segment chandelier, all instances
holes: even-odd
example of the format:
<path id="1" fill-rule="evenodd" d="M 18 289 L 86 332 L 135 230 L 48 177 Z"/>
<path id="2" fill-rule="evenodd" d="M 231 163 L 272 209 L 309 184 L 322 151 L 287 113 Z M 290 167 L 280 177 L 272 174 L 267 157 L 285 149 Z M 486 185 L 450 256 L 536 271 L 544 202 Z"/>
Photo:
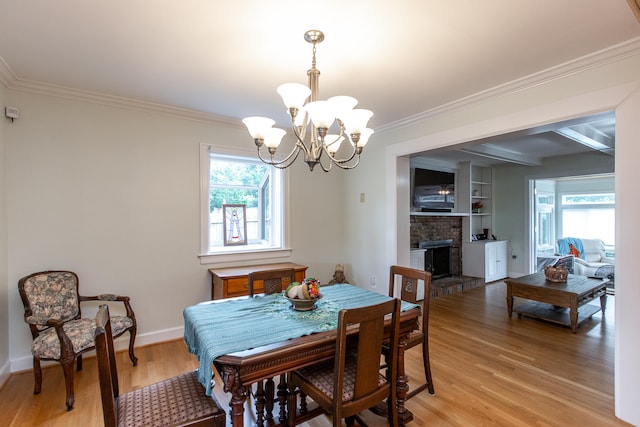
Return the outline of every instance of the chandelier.
<path id="1" fill-rule="evenodd" d="M 259 158 L 265 163 L 283 169 L 291 166 L 302 151 L 304 160 L 312 171 L 318 163 L 324 172 L 328 172 L 334 164 L 341 169 L 353 169 L 358 165 L 362 151 L 373 131 L 367 127 L 367 123 L 374 113 L 364 109 L 354 109 L 358 101 L 354 97 L 344 96 L 335 96 L 325 100 L 318 100 L 320 70 L 316 70 L 316 45 L 324 40 L 324 34 L 317 30 L 308 30 L 304 36 L 305 40 L 313 45 L 312 67 L 307 71 L 308 79 L 308 86 L 296 83 L 286 83 L 279 86 L 277 90 L 283 100 L 291 120 L 291 127 L 296 139 L 295 145 L 289 154 L 282 160 L 275 159 L 276 151 L 286 133 L 284 129 L 274 128 L 275 120 L 262 117 L 250 117 L 243 119 L 257 147 Z M 346 138 L 350 146 L 346 155 L 338 157 L 337 152 Z M 335 121 L 337 125 L 337 133 L 328 133 Z M 326 156 L 327 160 L 323 161 L 322 156 Z M 261 149 L 266 146 L 266 153 Z"/>

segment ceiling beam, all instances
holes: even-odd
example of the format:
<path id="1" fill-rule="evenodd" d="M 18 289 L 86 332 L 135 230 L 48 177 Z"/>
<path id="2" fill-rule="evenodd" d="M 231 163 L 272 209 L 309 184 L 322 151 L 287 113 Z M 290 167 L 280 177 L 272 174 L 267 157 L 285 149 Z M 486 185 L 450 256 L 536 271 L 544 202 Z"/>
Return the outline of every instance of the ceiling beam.
<path id="1" fill-rule="evenodd" d="M 615 139 L 605 134 L 589 124 L 581 125 L 556 129 L 554 132 L 564 137 L 590 148 L 608 155 L 614 155 L 614 151 Z"/>
<path id="2" fill-rule="evenodd" d="M 489 143 L 483 144 L 461 149 L 459 151 L 466 153 L 488 158 L 521 165 L 530 166 L 540 166 L 542 163 L 542 159 L 536 157 L 525 155 L 521 153 L 506 149 Z"/>

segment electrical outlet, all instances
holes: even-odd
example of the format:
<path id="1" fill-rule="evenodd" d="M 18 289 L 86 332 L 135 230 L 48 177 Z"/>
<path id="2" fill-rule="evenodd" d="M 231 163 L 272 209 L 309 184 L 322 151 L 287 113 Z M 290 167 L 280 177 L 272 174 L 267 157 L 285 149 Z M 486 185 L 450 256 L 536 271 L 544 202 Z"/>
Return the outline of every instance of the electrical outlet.
<path id="1" fill-rule="evenodd" d="M 375 289 L 376 287 L 376 278 L 375 276 L 371 276 L 370 279 L 371 287 Z"/>

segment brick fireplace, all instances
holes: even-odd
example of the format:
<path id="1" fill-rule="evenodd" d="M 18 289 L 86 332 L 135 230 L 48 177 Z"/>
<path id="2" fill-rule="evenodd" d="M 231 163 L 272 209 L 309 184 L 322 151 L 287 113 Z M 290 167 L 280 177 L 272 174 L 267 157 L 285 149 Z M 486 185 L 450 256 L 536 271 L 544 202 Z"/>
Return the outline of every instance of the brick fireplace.
<path id="1" fill-rule="evenodd" d="M 462 235 L 462 217 L 456 216 L 430 216 L 410 215 L 410 240 L 411 248 L 418 248 L 419 242 L 430 240 L 442 240 L 453 239 L 451 251 L 451 274 L 455 276 L 461 275 L 462 267 L 461 251 Z"/>

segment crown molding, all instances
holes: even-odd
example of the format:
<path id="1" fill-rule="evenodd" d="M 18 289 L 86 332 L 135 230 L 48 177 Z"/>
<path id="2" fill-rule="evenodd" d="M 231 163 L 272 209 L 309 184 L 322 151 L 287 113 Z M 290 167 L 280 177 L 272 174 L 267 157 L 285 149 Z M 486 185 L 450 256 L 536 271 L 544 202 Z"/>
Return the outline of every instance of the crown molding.
<path id="1" fill-rule="evenodd" d="M 9 88 L 11 82 L 17 80 L 15 75 L 9 66 L 1 56 L 0 58 L 0 81 L 5 87 Z"/>
<path id="2" fill-rule="evenodd" d="M 195 110 L 187 109 L 122 97 L 57 85 L 22 79 L 18 78 L 5 61 L 0 56 L 0 82 L 12 90 L 20 91 L 91 103 L 120 108 L 163 115 L 178 118 L 221 125 L 240 129 L 245 127 L 236 119 Z"/>
<path id="3" fill-rule="evenodd" d="M 514 80 L 434 108 L 376 128 L 376 133 L 380 133 L 400 129 L 451 110 L 457 109 L 489 98 L 505 96 L 545 84 L 607 64 L 617 62 L 632 56 L 640 54 L 640 36 L 610 47 L 549 68 L 522 78 Z"/>

